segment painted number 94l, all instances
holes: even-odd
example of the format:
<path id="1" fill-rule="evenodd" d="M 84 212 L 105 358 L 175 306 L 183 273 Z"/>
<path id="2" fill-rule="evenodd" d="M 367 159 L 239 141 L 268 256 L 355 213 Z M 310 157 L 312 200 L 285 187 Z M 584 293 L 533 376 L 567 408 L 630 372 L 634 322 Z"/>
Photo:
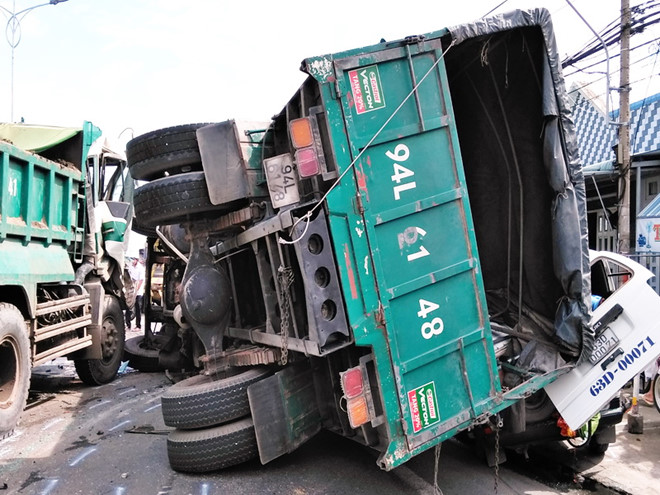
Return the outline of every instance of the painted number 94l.
<path id="1" fill-rule="evenodd" d="M 408 159 L 410 155 L 410 149 L 404 144 L 397 144 L 393 152 L 388 150 L 385 154 L 389 159 L 393 161 L 393 174 L 391 177 L 391 181 L 397 183 L 393 187 L 393 191 L 395 200 L 400 200 L 402 191 L 414 189 L 416 188 L 416 183 L 413 179 L 415 175 L 413 171 L 400 164 Z"/>

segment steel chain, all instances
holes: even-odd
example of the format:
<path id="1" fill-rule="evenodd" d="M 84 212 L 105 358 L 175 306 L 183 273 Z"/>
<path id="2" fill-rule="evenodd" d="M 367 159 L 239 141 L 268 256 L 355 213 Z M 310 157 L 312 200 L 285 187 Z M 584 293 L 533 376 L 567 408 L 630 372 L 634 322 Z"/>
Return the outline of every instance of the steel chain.
<path id="1" fill-rule="evenodd" d="M 498 413 L 495 418 L 496 418 L 495 429 L 495 452 L 494 485 L 494 491 L 495 495 L 499 494 L 498 493 L 499 473 L 499 465 L 500 461 L 499 457 L 500 443 L 499 432 L 500 434 L 500 428 L 504 425 L 501 417 Z"/>
<path id="2" fill-rule="evenodd" d="M 290 298 L 289 289 L 294 280 L 293 270 L 289 267 L 280 266 L 278 269 L 278 282 L 280 287 L 280 291 L 282 295 L 282 301 L 280 329 L 281 337 L 281 357 L 280 362 L 283 366 L 287 364 L 288 360 L 288 339 L 290 320 Z"/>

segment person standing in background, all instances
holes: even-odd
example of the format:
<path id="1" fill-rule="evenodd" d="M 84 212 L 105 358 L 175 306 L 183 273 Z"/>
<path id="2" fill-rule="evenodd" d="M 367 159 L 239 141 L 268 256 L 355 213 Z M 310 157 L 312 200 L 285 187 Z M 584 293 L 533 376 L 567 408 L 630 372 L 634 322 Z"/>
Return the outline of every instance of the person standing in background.
<path id="1" fill-rule="evenodd" d="M 129 273 L 134 283 L 135 301 L 133 316 L 135 317 L 135 325 L 134 330 L 141 330 L 141 325 L 143 306 L 144 284 L 145 277 L 144 254 L 144 249 L 140 249 L 138 258 L 134 258 L 129 266 Z"/>

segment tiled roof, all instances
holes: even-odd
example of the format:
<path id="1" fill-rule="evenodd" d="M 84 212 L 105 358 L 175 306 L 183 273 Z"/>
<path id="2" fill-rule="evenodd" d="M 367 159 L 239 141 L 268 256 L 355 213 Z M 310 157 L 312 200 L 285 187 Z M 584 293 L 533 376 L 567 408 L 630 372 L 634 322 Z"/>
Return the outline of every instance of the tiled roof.
<path id="1" fill-rule="evenodd" d="M 648 217 L 651 218 L 655 218 L 660 217 L 660 195 L 657 195 L 642 211 L 637 214 L 637 218 L 644 218 Z"/>
<path id="2" fill-rule="evenodd" d="M 576 126 L 577 138 L 582 163 L 584 166 L 615 159 L 612 148 L 617 142 L 615 125 L 606 126 L 604 115 L 581 91 L 578 90 L 572 93 L 574 101 L 573 110 L 573 117 Z M 633 155 L 660 150 L 660 93 L 631 104 L 631 150 Z M 614 120 L 618 118 L 619 111 L 611 112 Z"/>

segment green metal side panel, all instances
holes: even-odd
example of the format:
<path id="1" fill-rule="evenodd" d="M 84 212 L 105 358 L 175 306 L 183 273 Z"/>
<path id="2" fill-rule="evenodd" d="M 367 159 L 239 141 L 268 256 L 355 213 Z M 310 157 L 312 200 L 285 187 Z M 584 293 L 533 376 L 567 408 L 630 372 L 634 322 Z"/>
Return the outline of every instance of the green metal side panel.
<path id="1" fill-rule="evenodd" d="M 22 124 L 4 125 L 1 129 L 0 138 L 13 137 L 23 143 L 45 143 L 39 149 L 48 149 L 56 145 L 61 146 L 61 154 L 48 159 L 7 142 L 0 141 L 0 242 L 9 237 L 20 237 L 25 242 L 37 241 L 46 243 L 61 242 L 68 245 L 80 238 L 84 223 L 84 211 L 81 211 L 86 160 L 91 145 L 101 134 L 100 130 L 89 122 L 85 122 L 82 129 L 57 128 L 21 125 Z M 67 160 L 57 158 L 66 156 Z M 66 146 L 63 142 L 70 140 Z M 74 160 L 78 165 L 69 161 Z"/>
<path id="2" fill-rule="evenodd" d="M 74 279 L 74 270 L 64 245 L 54 244 L 47 246 L 38 243 L 23 245 L 19 240 L 10 239 L 0 243 L 0 285 L 13 285 L 25 287 L 39 283 L 70 281 Z"/>
<path id="3" fill-rule="evenodd" d="M 72 227 L 78 224 L 78 207 L 76 195 L 82 181 L 82 172 L 76 168 L 64 166 L 19 149 L 7 143 L 0 142 L 0 240 L 10 236 L 20 236 L 27 242 L 34 238 L 49 243 L 55 241 L 72 242 L 74 238 Z"/>
<path id="4" fill-rule="evenodd" d="M 332 63 L 335 81 L 320 72 L 309 71 L 321 81 L 332 81 L 323 88 L 324 101 L 339 166 L 343 171 L 355 157 L 354 175 L 347 175 L 328 198 L 332 232 L 347 303 L 347 308 L 357 345 L 373 345 L 392 442 L 383 461 L 391 467 L 447 437 L 485 412 L 493 411 L 502 402 L 468 198 L 439 40 L 411 45 L 402 44 L 353 56 L 334 56 Z M 310 66 L 328 68 L 329 58 L 312 60 Z M 353 212 L 341 205 L 354 204 Z M 412 88 L 425 77 L 415 93 Z M 349 142 L 341 142 L 344 130 Z"/>

